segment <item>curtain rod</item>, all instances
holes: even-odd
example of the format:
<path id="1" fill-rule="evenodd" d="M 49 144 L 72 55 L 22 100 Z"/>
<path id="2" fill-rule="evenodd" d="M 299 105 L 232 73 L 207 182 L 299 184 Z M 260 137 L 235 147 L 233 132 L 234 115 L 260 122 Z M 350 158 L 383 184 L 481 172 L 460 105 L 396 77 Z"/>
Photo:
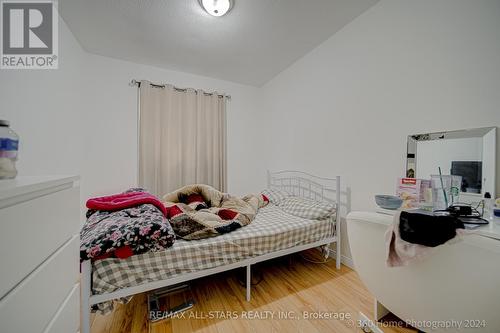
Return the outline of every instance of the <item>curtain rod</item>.
<path id="1" fill-rule="evenodd" d="M 129 85 L 131 86 L 135 86 L 140 87 L 141 81 L 141 80 L 132 79 Z M 152 87 L 161 88 L 163 88 L 167 85 L 163 84 L 157 84 L 149 82 Z M 181 88 L 173 86 L 174 90 L 181 92 L 186 92 L 188 88 Z M 218 97 L 226 97 L 226 99 L 230 100 L 232 96 L 228 95 L 218 95 Z M 204 95 L 207 96 L 211 96 L 215 93 L 210 93 L 204 92 Z M 192 89 L 195 90 L 196 92 L 196 89 Z"/>

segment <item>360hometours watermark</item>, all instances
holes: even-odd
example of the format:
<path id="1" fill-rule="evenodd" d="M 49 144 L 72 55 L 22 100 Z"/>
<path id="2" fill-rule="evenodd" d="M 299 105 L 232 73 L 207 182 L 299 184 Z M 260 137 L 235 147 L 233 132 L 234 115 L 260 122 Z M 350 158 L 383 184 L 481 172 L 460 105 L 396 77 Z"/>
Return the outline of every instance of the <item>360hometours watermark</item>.
<path id="1" fill-rule="evenodd" d="M 29 1 L 17 0 L 0 0 L 0 18 L 1 22 L 0 27 L 0 42 L 1 46 L 0 61 L 0 69 L 58 69 L 58 22 L 57 1 L 53 0 L 33 0 Z"/>

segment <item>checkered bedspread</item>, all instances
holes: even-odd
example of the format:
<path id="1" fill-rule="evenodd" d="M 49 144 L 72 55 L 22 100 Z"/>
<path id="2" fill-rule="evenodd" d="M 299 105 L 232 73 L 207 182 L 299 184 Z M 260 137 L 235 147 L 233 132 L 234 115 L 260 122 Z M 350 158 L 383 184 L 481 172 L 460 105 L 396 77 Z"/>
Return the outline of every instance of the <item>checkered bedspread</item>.
<path id="1" fill-rule="evenodd" d="M 122 288 L 140 285 L 145 283 L 172 278 L 179 275 L 224 265 L 276 251 L 321 240 L 334 235 L 335 224 L 328 220 L 310 220 L 287 214 L 272 203 L 260 210 L 253 222 L 249 225 L 227 234 L 211 238 L 189 241 L 178 239 L 172 247 L 158 252 L 150 252 L 123 259 L 111 258 L 93 262 L 93 294 L 99 294 L 112 292 Z M 103 313 L 111 311 L 113 307 L 112 301 L 98 304 L 98 310 Z"/>

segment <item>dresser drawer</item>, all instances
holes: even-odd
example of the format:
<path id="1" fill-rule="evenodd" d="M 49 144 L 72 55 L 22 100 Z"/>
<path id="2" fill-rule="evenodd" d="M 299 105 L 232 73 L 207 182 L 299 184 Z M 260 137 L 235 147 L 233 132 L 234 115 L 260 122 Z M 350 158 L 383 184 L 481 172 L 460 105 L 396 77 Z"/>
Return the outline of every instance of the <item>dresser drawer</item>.
<path id="1" fill-rule="evenodd" d="M 0 301 L 0 332 L 25 332 L 34 333 L 41 332 L 46 327 L 70 292 L 78 281 L 79 275 L 79 262 L 78 251 L 80 242 L 79 236 L 75 236 L 62 247 L 18 285 Z"/>
<path id="2" fill-rule="evenodd" d="M 75 332 L 79 329 L 80 321 L 80 313 L 79 309 L 80 305 L 80 289 L 79 284 L 76 284 L 46 328 L 43 332 L 46 333 L 54 333 Z"/>
<path id="3" fill-rule="evenodd" d="M 0 239 L 0 266 L 2 270 L 2 276 L 0 280 L 0 299 L 55 251 L 65 242 L 74 235 L 79 233 L 79 187 L 71 187 L 66 189 L 0 209 L 0 224 L 1 228 Z"/>

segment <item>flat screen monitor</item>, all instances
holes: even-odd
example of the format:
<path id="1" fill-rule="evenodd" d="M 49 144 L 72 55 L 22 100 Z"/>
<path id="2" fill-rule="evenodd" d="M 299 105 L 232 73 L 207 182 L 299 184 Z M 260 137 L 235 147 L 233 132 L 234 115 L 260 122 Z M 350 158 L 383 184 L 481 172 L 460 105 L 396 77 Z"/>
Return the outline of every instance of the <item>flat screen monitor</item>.
<path id="1" fill-rule="evenodd" d="M 452 161 L 451 166 L 451 175 L 462 176 L 462 180 L 461 191 L 471 193 L 481 193 L 482 185 L 482 161 Z"/>

